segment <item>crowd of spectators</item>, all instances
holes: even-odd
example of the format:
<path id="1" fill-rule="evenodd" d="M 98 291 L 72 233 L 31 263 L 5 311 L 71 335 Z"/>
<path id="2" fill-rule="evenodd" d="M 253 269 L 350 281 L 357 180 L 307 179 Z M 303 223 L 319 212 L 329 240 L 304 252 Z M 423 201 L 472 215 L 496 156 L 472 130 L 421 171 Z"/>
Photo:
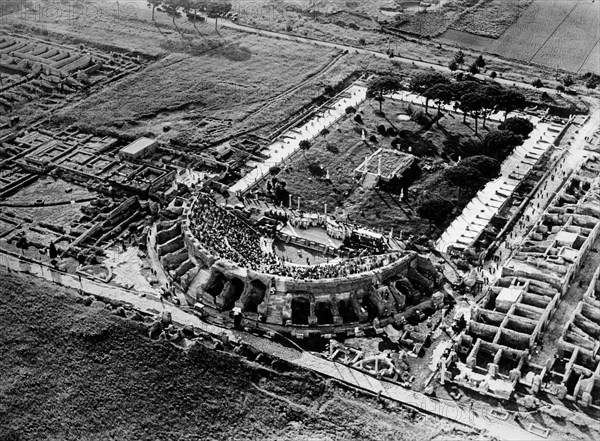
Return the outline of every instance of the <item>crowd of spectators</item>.
<path id="1" fill-rule="evenodd" d="M 367 271 L 385 266 L 395 260 L 395 255 L 382 255 L 361 257 L 328 264 L 312 265 L 303 266 L 290 264 L 281 259 L 274 253 L 266 250 L 266 242 L 262 242 L 260 234 L 245 222 L 227 210 L 217 205 L 210 195 L 200 194 L 196 203 L 191 224 L 196 237 L 208 251 L 216 257 L 222 258 L 235 263 L 242 267 L 260 272 L 299 279 L 318 279 L 342 277 Z"/>

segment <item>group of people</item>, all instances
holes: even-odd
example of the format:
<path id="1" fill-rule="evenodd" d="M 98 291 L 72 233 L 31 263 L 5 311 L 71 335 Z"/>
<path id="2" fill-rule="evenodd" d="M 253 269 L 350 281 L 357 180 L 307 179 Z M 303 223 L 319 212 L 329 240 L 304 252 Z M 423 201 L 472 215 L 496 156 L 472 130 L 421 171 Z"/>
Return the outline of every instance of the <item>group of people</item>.
<path id="1" fill-rule="evenodd" d="M 241 220 L 231 213 L 219 206 L 207 195 L 200 195 L 196 203 L 195 214 L 192 223 L 195 235 L 202 244 L 215 256 L 234 262 L 243 267 L 257 271 L 268 272 L 271 267 L 278 264 L 278 260 L 274 253 L 267 253 L 261 249 L 260 236 Z"/>
<path id="2" fill-rule="evenodd" d="M 196 202 L 194 216 L 192 220 L 192 228 L 196 236 L 206 249 L 216 257 L 228 260 L 248 269 L 264 273 L 299 279 L 318 279 L 342 277 L 363 272 L 385 266 L 392 262 L 393 257 L 389 255 L 381 255 L 356 258 L 337 263 L 305 266 L 288 264 L 274 253 L 264 249 L 261 243 L 261 236 L 243 221 L 227 210 L 217 205 L 213 199 L 208 195 L 201 194 Z"/>

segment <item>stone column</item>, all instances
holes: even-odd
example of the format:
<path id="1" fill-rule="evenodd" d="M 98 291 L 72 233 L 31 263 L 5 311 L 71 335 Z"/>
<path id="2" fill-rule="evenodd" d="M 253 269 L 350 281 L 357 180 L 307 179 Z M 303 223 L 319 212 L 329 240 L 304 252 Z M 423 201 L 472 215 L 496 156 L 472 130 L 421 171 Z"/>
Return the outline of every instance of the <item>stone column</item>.
<path id="1" fill-rule="evenodd" d="M 309 326 L 312 326 L 317 325 L 318 321 L 316 315 L 315 316 L 316 303 L 313 297 L 311 296 L 309 300 L 309 308 L 310 314 L 309 312 L 308 322 Z"/>
<path id="2" fill-rule="evenodd" d="M 334 325 L 338 325 L 343 324 L 343 319 L 340 315 L 336 297 L 333 293 L 330 297 L 330 300 L 329 305 L 333 318 L 333 323 Z"/>

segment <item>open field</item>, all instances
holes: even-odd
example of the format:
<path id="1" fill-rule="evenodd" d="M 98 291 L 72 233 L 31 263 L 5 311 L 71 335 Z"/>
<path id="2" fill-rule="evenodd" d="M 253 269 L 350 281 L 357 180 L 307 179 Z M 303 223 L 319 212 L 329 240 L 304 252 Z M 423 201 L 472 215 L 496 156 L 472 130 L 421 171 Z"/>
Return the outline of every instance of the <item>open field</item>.
<path id="1" fill-rule="evenodd" d="M 450 26 L 453 29 L 487 37 L 498 38 L 512 25 L 516 22 L 521 13 L 528 7 L 532 0 L 483 0 L 469 12 L 463 15 Z"/>
<path id="2" fill-rule="evenodd" d="M 469 14 L 460 19 L 439 37 L 439 41 L 512 59 L 531 63 L 553 69 L 557 68 L 581 74 L 588 72 L 600 73 L 598 44 L 600 37 L 600 3 L 583 0 L 533 0 L 526 9 L 521 9 L 527 2 L 514 2 L 513 14 L 503 14 L 502 11 L 506 4 L 505 0 L 493 0 L 489 3 L 490 9 L 485 9 L 486 2 L 473 15 Z M 483 16 L 494 10 L 497 3 L 499 10 L 498 15 L 498 28 Z"/>
<path id="3" fill-rule="evenodd" d="M 226 46 L 193 55 L 177 53 L 166 57 L 145 70 L 90 98 L 60 112 L 59 118 L 93 128 L 115 128 L 126 133 L 151 132 L 159 136 L 166 125 L 172 129 L 167 136 L 181 135 L 192 141 L 215 139 L 230 133 L 251 128 L 264 128 L 259 134 L 267 134 L 278 123 L 322 93 L 324 86 L 342 79 L 358 66 L 346 64 L 340 51 L 317 47 L 304 51 L 299 44 L 240 34 L 231 37 Z"/>
<path id="4" fill-rule="evenodd" d="M 558 68 L 582 73 L 586 71 L 582 69 L 588 59 L 589 67 L 593 67 L 593 62 L 589 62 L 590 56 L 600 37 L 600 3 L 581 0 L 576 1 L 558 0 L 546 1 L 535 0 L 514 25 L 509 28 L 497 42 L 487 47 L 489 51 L 511 58 L 535 63 L 552 68 Z"/>
<path id="5" fill-rule="evenodd" d="M 117 317 L 105 309 L 102 301 L 85 308 L 78 296 L 48 283 L 0 270 L 0 317 L 5 326 L 0 338 L 0 367 L 4 374 L 0 382 L 0 440 L 33 440 L 47 438 L 70 440 L 84 439 L 229 440 L 337 440 L 486 439 L 464 427 L 413 412 L 396 405 L 384 405 L 328 384 L 310 373 L 290 368 L 283 371 L 244 360 L 225 352 L 208 349 L 200 343 L 187 352 L 165 341 L 150 341 L 144 324 Z"/>

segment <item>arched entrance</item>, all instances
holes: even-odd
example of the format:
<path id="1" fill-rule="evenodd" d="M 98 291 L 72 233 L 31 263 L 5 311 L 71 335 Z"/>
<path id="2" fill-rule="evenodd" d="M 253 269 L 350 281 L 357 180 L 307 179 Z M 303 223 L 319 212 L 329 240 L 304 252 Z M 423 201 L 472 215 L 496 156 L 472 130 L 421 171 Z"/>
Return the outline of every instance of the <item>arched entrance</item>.
<path id="1" fill-rule="evenodd" d="M 244 311 L 256 313 L 258 305 L 263 302 L 267 287 L 262 281 L 255 279 L 250 282 L 250 291 L 245 301 Z"/>
<path id="2" fill-rule="evenodd" d="M 342 318 L 344 323 L 350 323 L 360 321 L 350 301 L 348 300 L 340 300 L 338 304 L 339 313 Z"/>
<path id="3" fill-rule="evenodd" d="M 220 295 L 227 281 L 226 277 L 219 273 L 215 273 L 211 278 L 208 283 L 204 290 L 213 297 L 216 297 Z"/>
<path id="4" fill-rule="evenodd" d="M 292 313 L 292 324 L 308 324 L 308 320 L 310 313 L 310 302 L 307 298 L 301 297 L 297 297 L 292 299 L 291 305 Z"/>
<path id="5" fill-rule="evenodd" d="M 242 293 L 244 289 L 244 282 L 237 278 L 231 278 L 227 292 L 223 292 L 223 310 L 231 310 L 235 306 L 235 302 L 240 299 Z"/>
<path id="6" fill-rule="evenodd" d="M 317 302 L 315 306 L 315 314 L 317 318 L 317 324 L 333 324 L 333 316 L 329 302 Z"/>
<path id="7" fill-rule="evenodd" d="M 374 302 L 370 295 L 364 295 L 361 300 L 361 305 L 367 312 L 369 321 L 371 321 L 378 317 L 379 317 L 379 311 L 376 304 Z"/>

